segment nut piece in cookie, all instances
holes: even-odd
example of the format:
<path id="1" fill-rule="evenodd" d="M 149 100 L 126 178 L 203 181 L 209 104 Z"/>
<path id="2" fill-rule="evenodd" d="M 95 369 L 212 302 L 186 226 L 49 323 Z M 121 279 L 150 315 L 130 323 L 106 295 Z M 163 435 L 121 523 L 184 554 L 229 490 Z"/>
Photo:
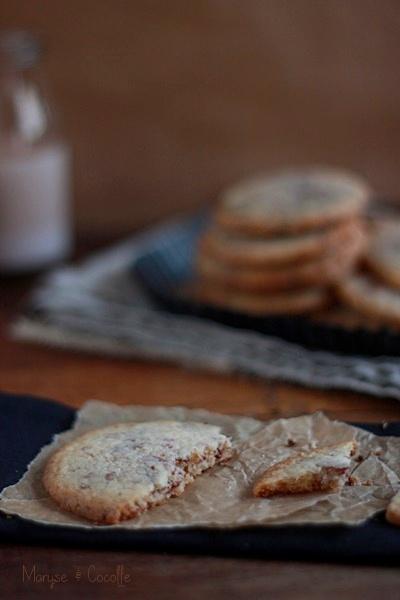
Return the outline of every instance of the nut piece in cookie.
<path id="1" fill-rule="evenodd" d="M 44 487 L 61 508 L 98 523 L 112 524 L 135 517 L 145 510 L 183 492 L 186 486 L 207 469 L 230 458 L 232 454 L 231 442 L 221 431 L 218 426 L 192 422 L 158 421 L 141 423 L 127 423 L 114 425 L 86 433 L 60 449 L 52 456 L 46 466 L 43 478 Z"/>
<path id="2" fill-rule="evenodd" d="M 356 443 L 352 441 L 342 443 L 296 454 L 269 467 L 261 476 L 253 487 L 253 494 L 257 497 L 268 497 L 280 494 L 292 494 L 323 491 L 336 491 L 342 486 L 351 463 L 351 458 L 356 450 Z"/>

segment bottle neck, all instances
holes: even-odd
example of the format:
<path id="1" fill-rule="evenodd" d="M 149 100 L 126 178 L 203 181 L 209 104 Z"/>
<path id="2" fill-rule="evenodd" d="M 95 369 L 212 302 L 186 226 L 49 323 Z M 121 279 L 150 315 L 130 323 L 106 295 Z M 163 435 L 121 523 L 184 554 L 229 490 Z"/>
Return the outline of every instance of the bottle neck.
<path id="1" fill-rule="evenodd" d="M 36 38 L 28 32 L 22 31 L 0 31 L 0 145 L 3 151 L 7 148 L 11 151 L 28 148 L 42 140 L 48 132 L 49 126 L 49 111 L 40 86 L 35 67 L 39 59 L 41 53 L 39 44 Z"/>
<path id="2" fill-rule="evenodd" d="M 6 143 L 14 148 L 20 148 L 38 143 L 49 130 L 49 113 L 46 104 L 38 87 L 33 80 L 23 77 L 19 72 L 0 75 L 0 143 L 3 147 Z"/>
<path id="3" fill-rule="evenodd" d="M 29 32 L 21 30 L 10 30 L 8 31 L 0 31 L 0 71 L 5 72 L 12 71 L 16 72 L 30 69 L 39 61 L 41 54 L 41 47 L 37 38 Z"/>

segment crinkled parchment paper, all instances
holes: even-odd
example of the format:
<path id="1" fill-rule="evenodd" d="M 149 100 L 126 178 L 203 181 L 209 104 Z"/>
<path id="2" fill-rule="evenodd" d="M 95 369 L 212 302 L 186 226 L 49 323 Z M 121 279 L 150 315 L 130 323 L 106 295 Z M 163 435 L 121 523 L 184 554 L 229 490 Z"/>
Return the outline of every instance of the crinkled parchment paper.
<path id="1" fill-rule="evenodd" d="M 221 415 L 201 410 L 192 410 L 181 407 L 147 407 L 133 406 L 123 407 L 91 400 L 80 410 L 74 426 L 71 430 L 55 437 L 52 443 L 42 449 L 18 483 L 5 489 L 0 497 L 0 510 L 44 524 L 93 528 L 100 527 L 58 509 L 41 484 L 43 469 L 47 459 L 54 450 L 88 430 L 118 422 L 169 419 L 198 421 L 220 425 L 223 431 L 233 439 L 236 449 L 235 457 L 225 466 L 217 467 L 201 476 L 188 486 L 182 496 L 172 499 L 137 518 L 112 527 L 127 529 L 194 526 L 228 528 L 255 525 L 300 524 L 359 524 L 386 507 L 390 498 L 400 487 L 400 437 L 379 437 L 338 421 L 331 421 L 322 413 L 287 419 L 281 419 L 266 423 L 254 419 Z M 358 485 L 344 487 L 340 493 L 318 493 L 260 499 L 252 497 L 251 488 L 258 475 L 272 462 L 288 457 L 299 449 L 336 443 L 355 438 L 359 443 L 359 454 L 364 460 L 353 463 L 354 474 L 360 481 Z"/>

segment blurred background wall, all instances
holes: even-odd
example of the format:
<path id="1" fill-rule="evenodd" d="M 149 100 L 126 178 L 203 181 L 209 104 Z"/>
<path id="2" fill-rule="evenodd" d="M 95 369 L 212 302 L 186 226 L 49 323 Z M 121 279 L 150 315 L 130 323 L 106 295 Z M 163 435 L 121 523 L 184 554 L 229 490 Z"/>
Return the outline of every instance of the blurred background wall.
<path id="1" fill-rule="evenodd" d="M 326 163 L 352 168 L 367 175 L 380 193 L 400 196 L 400 1 L 394 0 L 14 0 L 3 0 L 0 11 L 2 27 L 26 27 L 44 35 L 48 50 L 44 67 L 75 154 L 75 195 L 77 224 L 81 233 L 113 235 L 123 233 L 178 210 L 187 211 L 213 199 L 223 185 L 244 174 L 285 164 Z"/>

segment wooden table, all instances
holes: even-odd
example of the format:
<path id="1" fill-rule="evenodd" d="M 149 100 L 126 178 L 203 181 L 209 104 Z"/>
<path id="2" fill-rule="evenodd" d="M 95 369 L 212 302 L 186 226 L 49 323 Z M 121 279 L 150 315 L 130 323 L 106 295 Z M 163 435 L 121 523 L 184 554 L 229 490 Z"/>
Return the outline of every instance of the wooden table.
<path id="1" fill-rule="evenodd" d="M 276 562 L 215 558 L 146 554 L 101 550 L 59 549 L 0 543 L 0 599 L 32 596 L 68 598 L 118 598 L 128 593 L 135 599 L 188 598 L 194 600 L 206 598 L 300 598 L 335 598 L 340 594 L 354 598 L 375 598 L 379 593 L 386 600 L 399 597 L 400 573 L 393 568 L 385 568 Z M 256 416 L 264 419 L 292 416 L 321 409 L 329 416 L 347 420 L 363 421 L 400 420 L 400 406 L 398 402 L 342 392 L 326 392 L 304 389 L 288 385 L 185 370 L 171 365 L 97 357 L 14 342 L 7 336 L 7 327 L 31 283 L 31 279 L 0 280 L 0 389 L 11 392 L 34 394 L 51 398 L 78 408 L 86 399 L 93 398 L 123 404 L 175 405 L 180 404 L 222 412 Z M 131 576 L 131 581 L 121 589 L 110 583 L 92 583 L 86 579 L 87 570 L 93 564 L 92 572 L 101 579 L 122 564 Z M 48 585 L 27 580 L 26 574 L 35 566 L 38 573 L 64 573 L 69 580 L 51 590 Z M 77 566 L 83 574 L 80 579 L 75 578 Z"/>

